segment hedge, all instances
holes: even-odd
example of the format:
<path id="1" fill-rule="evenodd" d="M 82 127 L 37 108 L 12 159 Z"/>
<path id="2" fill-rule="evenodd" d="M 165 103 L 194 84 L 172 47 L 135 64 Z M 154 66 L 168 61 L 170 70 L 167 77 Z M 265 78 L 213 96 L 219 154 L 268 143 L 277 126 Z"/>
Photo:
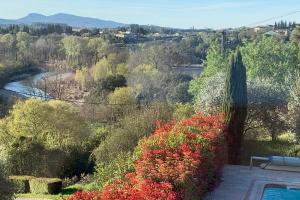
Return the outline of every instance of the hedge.
<path id="1" fill-rule="evenodd" d="M 38 194 L 57 194 L 61 192 L 62 188 L 62 180 L 57 178 L 34 178 L 29 181 L 30 189 L 31 193 Z"/>
<path id="2" fill-rule="evenodd" d="M 127 174 L 123 179 L 117 180 L 106 186 L 100 194 L 96 193 L 90 194 L 77 192 L 76 195 L 70 196 L 68 200 L 81 199 L 76 197 L 84 196 L 86 200 L 121 200 L 125 199 L 136 200 L 162 199 L 171 200 L 196 200 L 201 199 L 205 196 L 206 192 L 213 190 L 216 185 L 220 182 L 221 172 L 222 168 L 227 161 L 227 153 L 223 119 L 223 115 L 205 116 L 198 114 L 178 123 L 173 122 L 160 126 L 151 136 L 140 141 L 134 153 L 136 160 L 134 163 L 135 172 Z"/>
<path id="3" fill-rule="evenodd" d="M 15 184 L 16 188 L 16 193 L 28 193 L 30 192 L 30 188 L 29 181 L 35 177 L 32 176 L 10 176 L 9 179 Z"/>

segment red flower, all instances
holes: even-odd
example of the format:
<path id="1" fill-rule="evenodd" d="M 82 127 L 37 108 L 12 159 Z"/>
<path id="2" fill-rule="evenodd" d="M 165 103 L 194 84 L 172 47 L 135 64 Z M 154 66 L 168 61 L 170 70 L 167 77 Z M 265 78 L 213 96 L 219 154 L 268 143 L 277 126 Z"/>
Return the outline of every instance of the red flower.
<path id="1" fill-rule="evenodd" d="M 70 200 L 181 200 L 185 198 L 184 194 L 188 195 L 187 189 L 196 187 L 199 191 L 194 191 L 200 200 L 207 191 L 212 190 L 219 181 L 222 167 L 226 161 L 226 147 L 223 133 L 224 128 L 222 115 L 210 116 L 203 116 L 198 114 L 177 124 L 173 122 L 163 125 L 157 122 L 158 126 L 157 130 L 153 134 L 140 144 L 141 153 L 135 163 L 135 173 L 127 174 L 124 179 L 116 181 L 105 187 L 100 195 L 95 194 L 91 195 L 85 194 L 86 199 L 81 194 L 77 194 L 78 198 L 68 199 Z"/>

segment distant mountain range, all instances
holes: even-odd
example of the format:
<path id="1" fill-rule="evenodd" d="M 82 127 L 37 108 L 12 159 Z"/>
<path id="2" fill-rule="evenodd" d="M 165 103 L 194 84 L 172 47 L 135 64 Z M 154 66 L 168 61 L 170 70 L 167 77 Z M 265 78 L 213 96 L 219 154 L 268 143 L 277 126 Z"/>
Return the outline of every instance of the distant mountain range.
<path id="1" fill-rule="evenodd" d="M 73 27 L 84 28 L 115 28 L 127 25 L 122 23 L 117 22 L 98 19 L 94 18 L 84 17 L 73 15 L 61 13 L 48 16 L 43 15 L 35 13 L 31 13 L 25 17 L 18 19 L 14 20 L 6 19 L 0 19 L 0 25 L 7 24 L 24 24 L 28 25 L 36 23 L 56 23 L 65 24 Z"/>

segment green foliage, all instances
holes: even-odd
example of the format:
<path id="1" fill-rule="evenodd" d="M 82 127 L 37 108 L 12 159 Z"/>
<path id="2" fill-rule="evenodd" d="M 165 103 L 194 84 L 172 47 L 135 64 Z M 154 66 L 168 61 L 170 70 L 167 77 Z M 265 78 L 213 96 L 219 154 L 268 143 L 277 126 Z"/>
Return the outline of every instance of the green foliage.
<path id="1" fill-rule="evenodd" d="M 140 139 L 152 133 L 156 126 L 156 121 L 159 120 L 165 122 L 171 120 L 173 110 L 168 105 L 156 103 L 148 106 L 143 107 L 141 110 L 136 110 L 121 118 L 119 123 L 116 128 L 112 130 L 110 135 L 106 139 L 105 141 L 100 144 L 98 148 L 93 151 L 93 155 L 96 159 L 97 163 L 102 162 L 108 163 L 114 158 L 121 152 L 130 152 L 134 150 L 138 143 Z"/>
<path id="2" fill-rule="evenodd" d="M 300 44 L 300 28 L 298 27 L 294 29 L 291 34 L 291 41 L 297 44 Z"/>
<path id="3" fill-rule="evenodd" d="M 89 72 L 87 68 L 82 68 L 84 69 L 78 69 L 76 70 L 75 79 L 78 83 L 79 81 L 79 83 L 82 88 L 86 88 L 87 87 L 90 80 L 89 81 L 90 77 Z"/>
<path id="4" fill-rule="evenodd" d="M 6 174 L 5 170 L 1 164 L 0 169 L 0 199 L 3 200 L 9 200 L 13 199 L 13 198 L 15 191 L 15 186 L 11 181 L 10 182 L 6 176 Z"/>
<path id="5" fill-rule="evenodd" d="M 222 102 L 224 98 L 225 78 L 225 73 L 221 72 L 218 72 L 218 73 L 210 77 L 205 79 L 203 83 L 203 87 L 201 87 L 198 91 L 198 92 L 194 98 L 194 106 L 196 111 L 201 113 L 210 114 L 216 113 L 221 111 L 222 103 Z"/>
<path id="6" fill-rule="evenodd" d="M 26 174 L 28 175 L 32 175 L 37 177 L 41 176 L 52 177 L 61 177 L 78 175 L 83 172 L 87 171 L 89 163 L 89 154 L 77 146 L 72 147 L 70 146 L 66 149 L 48 149 L 44 146 L 36 141 L 32 141 L 29 139 L 22 138 L 21 140 L 13 143 L 11 147 L 7 151 L 7 165 L 8 169 L 11 174 L 20 175 Z"/>
<path id="7" fill-rule="evenodd" d="M 185 83 L 180 83 L 169 91 L 167 95 L 167 98 L 168 102 L 173 103 L 186 103 L 191 102 L 192 98 L 192 97 L 188 92 L 189 87 L 189 83 L 187 82 L 183 82 Z"/>
<path id="8" fill-rule="evenodd" d="M 35 177 L 31 176 L 9 176 L 9 179 L 15 184 L 16 192 L 17 193 L 29 193 L 30 191 L 29 180 L 33 179 Z"/>
<path id="9" fill-rule="evenodd" d="M 111 66 L 108 60 L 109 59 L 104 58 L 100 60 L 91 68 L 92 74 L 92 78 L 93 76 L 94 81 L 97 81 L 105 78 L 109 76 L 110 75 L 112 75 Z"/>
<path id="10" fill-rule="evenodd" d="M 121 87 L 116 89 L 111 93 L 108 96 L 108 101 L 110 104 L 123 105 L 131 105 L 135 104 L 134 90 L 132 88 L 128 87 Z"/>
<path id="11" fill-rule="evenodd" d="M 296 134 L 299 140 L 300 134 L 300 79 L 298 75 L 296 79 L 296 80 L 290 91 L 289 99 L 288 104 L 288 121 L 292 129 L 295 130 Z"/>
<path id="12" fill-rule="evenodd" d="M 104 90 L 113 91 L 117 88 L 124 87 L 128 86 L 127 85 L 127 82 L 125 77 L 122 75 L 114 75 L 110 76 L 105 79 L 101 82 L 101 84 Z"/>
<path id="13" fill-rule="evenodd" d="M 263 79 L 267 78 L 272 80 L 273 82 L 281 84 L 289 82 L 292 78 L 298 65 L 298 51 L 297 46 L 291 43 L 283 43 L 275 38 L 273 37 L 262 37 L 262 38 L 249 43 L 244 47 L 242 48 L 243 60 L 247 69 L 247 74 L 250 79 L 257 78 Z"/>
<path id="14" fill-rule="evenodd" d="M 66 55 L 67 60 L 69 64 L 73 65 L 74 68 L 78 68 L 82 63 L 83 65 L 83 60 L 80 60 L 80 55 L 85 53 L 85 49 L 87 48 L 87 41 L 83 38 L 76 36 L 65 36 L 61 41 L 63 45 L 64 50 Z"/>
<path id="15" fill-rule="evenodd" d="M 279 134 L 288 129 L 284 118 L 286 114 L 287 101 L 288 97 L 288 90 L 286 87 L 276 84 L 271 81 L 266 79 L 262 80 L 257 79 L 248 81 L 248 115 L 246 129 L 246 134 L 252 130 L 256 128 L 262 128 L 271 136 L 272 140 L 276 140 Z"/>
<path id="16" fill-rule="evenodd" d="M 31 47 L 31 38 L 29 34 L 25 32 L 19 32 L 16 34 L 17 46 L 18 52 L 17 57 L 20 62 L 24 65 L 28 64 L 30 61 L 30 51 L 28 51 Z"/>
<path id="17" fill-rule="evenodd" d="M 90 93 L 90 97 L 93 98 L 97 99 L 104 100 L 106 97 L 110 92 L 114 92 L 115 89 L 128 86 L 127 85 L 127 81 L 126 78 L 122 75 L 109 75 L 108 77 L 101 79 L 95 82 L 92 89 Z"/>
<path id="18" fill-rule="evenodd" d="M 241 153 L 242 163 L 244 165 L 249 166 L 250 157 L 254 155 L 258 155 L 263 157 L 267 157 L 271 155 L 290 156 L 291 156 L 290 152 L 294 145 L 292 142 L 286 141 L 279 141 L 281 140 L 274 141 L 270 141 L 262 140 L 264 141 L 258 140 L 245 140 L 244 139 Z"/>
<path id="19" fill-rule="evenodd" d="M 121 153 L 109 163 L 100 162 L 98 163 L 95 169 L 96 170 L 94 174 L 97 180 L 96 181 L 95 185 L 97 189 L 101 191 L 102 190 L 104 186 L 111 183 L 117 179 L 121 179 L 126 174 L 129 172 L 133 171 L 134 167 L 133 162 L 133 156 L 129 153 Z"/>
<path id="20" fill-rule="evenodd" d="M 61 179 L 53 178 L 36 178 L 29 180 L 29 181 L 31 193 L 38 194 L 57 194 L 61 192 L 62 188 L 62 181 Z"/>
<path id="21" fill-rule="evenodd" d="M 88 152 L 90 152 L 100 145 L 107 137 L 109 134 L 109 132 L 107 128 L 98 124 L 93 124 L 91 128 L 91 133 L 88 138 L 85 139 L 83 143 L 83 145 L 84 149 Z"/>
<path id="22" fill-rule="evenodd" d="M 198 92 L 204 87 L 204 83 L 206 79 L 214 75 L 219 72 L 225 71 L 228 64 L 227 56 L 222 56 L 221 53 L 221 48 L 217 40 L 213 42 L 212 42 L 208 50 L 207 56 L 204 64 L 206 67 L 204 71 L 200 76 L 200 77 L 191 81 L 189 91 L 193 96 L 197 96 Z"/>
<path id="23" fill-rule="evenodd" d="M 69 145 L 73 145 L 80 144 L 80 140 L 85 137 L 88 133 L 85 123 L 76 110 L 69 104 L 59 101 L 49 101 L 45 102 L 35 99 L 30 99 L 23 102 L 21 101 L 15 104 L 8 117 L 0 121 L 1 128 L 0 133 L 0 139 L 3 139 L 8 145 L 22 137 L 31 138 L 50 148 L 65 147 Z M 9 134 L 10 138 L 6 138 Z"/>
<path id="24" fill-rule="evenodd" d="M 225 88 L 225 92 L 223 106 L 223 110 L 225 117 L 225 121 L 228 128 L 228 157 L 229 163 L 234 164 L 238 164 L 240 157 L 240 151 L 244 130 L 245 123 L 247 115 L 247 84 L 246 69 L 243 63 L 241 54 L 239 49 L 233 58 L 232 56 L 231 64 L 228 70 L 226 79 Z"/>
<path id="25" fill-rule="evenodd" d="M 172 118 L 177 121 L 182 121 L 180 120 L 186 119 L 190 117 L 194 114 L 195 114 L 194 108 L 192 104 L 187 104 L 189 103 L 185 104 L 179 103 L 180 104 L 175 104 L 175 109 L 173 115 L 173 117 Z"/>

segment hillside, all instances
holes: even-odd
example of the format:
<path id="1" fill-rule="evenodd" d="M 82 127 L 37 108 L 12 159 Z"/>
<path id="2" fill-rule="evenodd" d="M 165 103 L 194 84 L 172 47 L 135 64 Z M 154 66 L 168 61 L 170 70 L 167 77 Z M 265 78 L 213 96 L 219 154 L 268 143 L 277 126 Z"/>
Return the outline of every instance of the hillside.
<path id="1" fill-rule="evenodd" d="M 116 28 L 122 26 L 126 26 L 125 24 L 117 22 L 105 20 L 98 19 L 94 18 L 84 17 L 73 15 L 61 13 L 48 16 L 43 15 L 34 13 L 32 13 L 22 18 L 14 20 L 6 19 L 0 19 L 0 24 L 27 24 L 29 25 L 35 23 L 57 23 L 66 24 L 73 27 L 88 28 Z"/>

